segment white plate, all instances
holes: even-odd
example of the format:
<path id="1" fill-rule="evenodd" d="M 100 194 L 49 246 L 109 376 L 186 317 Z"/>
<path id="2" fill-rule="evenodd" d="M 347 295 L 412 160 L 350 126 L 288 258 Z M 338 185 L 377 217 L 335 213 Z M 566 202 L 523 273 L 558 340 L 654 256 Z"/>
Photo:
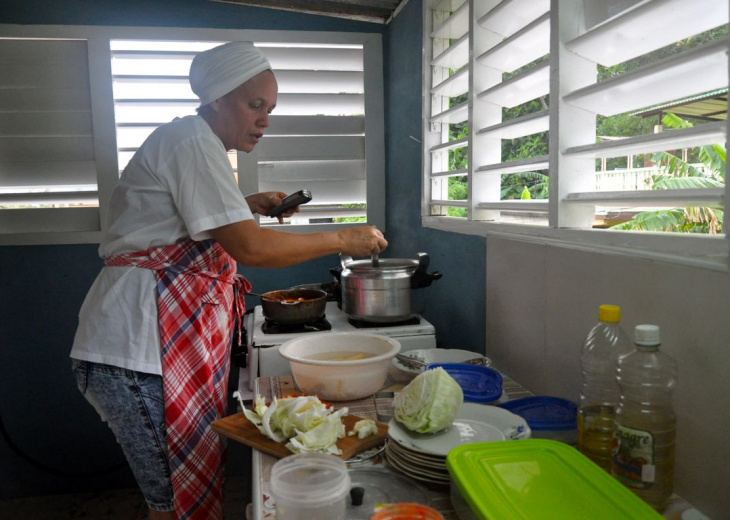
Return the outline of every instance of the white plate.
<path id="1" fill-rule="evenodd" d="M 396 442 L 387 442 L 387 451 L 392 452 L 401 458 L 415 465 L 438 470 L 442 470 L 446 469 L 445 461 L 445 457 L 435 456 L 428 456 L 419 452 L 411 451 L 405 448 Z"/>
<path id="2" fill-rule="evenodd" d="M 481 357 L 485 360 L 484 366 L 491 366 L 491 360 L 477 353 L 471 351 L 456 349 L 443 349 L 437 348 L 435 349 L 427 349 L 411 350 L 400 353 L 403 355 L 421 361 L 427 364 L 434 363 L 459 363 L 464 361 Z M 398 369 L 411 375 L 417 375 L 424 371 L 425 366 L 416 368 L 405 365 L 400 359 L 393 358 L 392 364 Z"/>
<path id="3" fill-rule="evenodd" d="M 389 437 L 404 448 L 417 452 L 445 457 L 451 449 L 459 445 L 480 442 L 487 442 L 525 439 L 530 437 L 531 431 L 526 421 L 521 417 L 505 409 L 493 406 L 467 402 L 463 403 L 452 425 L 442 431 L 431 434 L 423 434 L 410 431 L 403 426 L 394 418 L 389 423 Z"/>
<path id="4" fill-rule="evenodd" d="M 386 450 L 386 455 L 388 463 L 390 466 L 414 479 L 432 484 L 445 485 L 450 483 L 450 476 L 447 472 L 446 474 L 433 473 L 415 468 L 413 466 L 403 462 L 396 456 L 394 456 Z"/>

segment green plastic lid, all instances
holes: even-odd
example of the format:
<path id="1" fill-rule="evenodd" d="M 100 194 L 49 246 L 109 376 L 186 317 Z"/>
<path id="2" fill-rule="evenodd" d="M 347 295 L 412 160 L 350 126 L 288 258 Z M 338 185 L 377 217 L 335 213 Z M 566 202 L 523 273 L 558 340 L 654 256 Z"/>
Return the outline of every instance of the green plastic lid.
<path id="1" fill-rule="evenodd" d="M 512 442 L 487 442 L 457 446 L 448 453 L 446 464 L 455 484 L 479 520 L 621 520 L 660 520 L 664 518 L 627 488 L 573 447 L 558 441 L 543 439 L 526 439 Z"/>

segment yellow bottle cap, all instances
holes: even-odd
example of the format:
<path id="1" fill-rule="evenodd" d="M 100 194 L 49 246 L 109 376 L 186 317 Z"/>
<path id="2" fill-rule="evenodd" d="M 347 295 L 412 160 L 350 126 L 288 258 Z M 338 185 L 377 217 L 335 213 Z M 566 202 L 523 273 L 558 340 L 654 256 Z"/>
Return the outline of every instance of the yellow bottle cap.
<path id="1" fill-rule="evenodd" d="M 619 306 L 613 305 L 600 305 L 599 310 L 598 317 L 599 321 L 610 323 L 619 323 L 621 318 L 621 310 Z"/>

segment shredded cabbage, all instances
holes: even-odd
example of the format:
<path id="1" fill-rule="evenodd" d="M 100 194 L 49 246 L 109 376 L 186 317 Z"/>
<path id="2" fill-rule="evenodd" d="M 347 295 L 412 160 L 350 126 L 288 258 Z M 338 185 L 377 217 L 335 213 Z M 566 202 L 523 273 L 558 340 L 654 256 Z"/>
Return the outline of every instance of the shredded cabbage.
<path id="1" fill-rule="evenodd" d="M 393 400 L 394 417 L 409 430 L 421 433 L 433 433 L 444 429 L 452 424 L 463 402 L 463 392 L 459 384 L 441 367 L 425 371 L 412 380 Z"/>
<path id="2" fill-rule="evenodd" d="M 349 411 L 345 408 L 335 411 L 323 403 L 315 396 L 288 397 L 272 401 L 271 406 L 266 406 L 263 396 L 256 395 L 254 409 L 250 410 L 245 407 L 238 392 L 234 392 L 233 396 L 238 398 L 245 417 L 255 425 L 261 433 L 276 442 L 290 441 L 285 446 L 294 453 L 308 452 L 342 454 L 336 445 L 337 439 L 345 437 L 345 427 L 340 418 Z"/>

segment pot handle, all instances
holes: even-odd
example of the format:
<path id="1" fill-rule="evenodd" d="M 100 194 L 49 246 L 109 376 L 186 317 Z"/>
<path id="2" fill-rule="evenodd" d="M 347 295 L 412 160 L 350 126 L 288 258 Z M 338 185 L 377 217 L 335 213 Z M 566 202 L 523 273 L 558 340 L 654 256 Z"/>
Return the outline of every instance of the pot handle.
<path id="1" fill-rule="evenodd" d="M 334 267 L 329 269 L 329 272 L 333 275 L 337 283 L 341 282 L 341 276 L 343 269 L 342 267 Z"/>
<path id="2" fill-rule="evenodd" d="M 439 279 L 444 275 L 441 271 L 435 271 L 431 273 L 427 273 L 427 269 L 430 263 L 430 256 L 426 253 L 418 253 L 418 258 L 419 262 L 416 270 L 411 277 L 410 281 L 412 289 L 427 287 L 431 285 L 432 281 Z"/>
<path id="3" fill-rule="evenodd" d="M 353 261 L 353 260 L 352 256 L 341 253 L 340 254 L 340 260 L 342 268 L 345 269 L 347 268 L 347 264 Z"/>

